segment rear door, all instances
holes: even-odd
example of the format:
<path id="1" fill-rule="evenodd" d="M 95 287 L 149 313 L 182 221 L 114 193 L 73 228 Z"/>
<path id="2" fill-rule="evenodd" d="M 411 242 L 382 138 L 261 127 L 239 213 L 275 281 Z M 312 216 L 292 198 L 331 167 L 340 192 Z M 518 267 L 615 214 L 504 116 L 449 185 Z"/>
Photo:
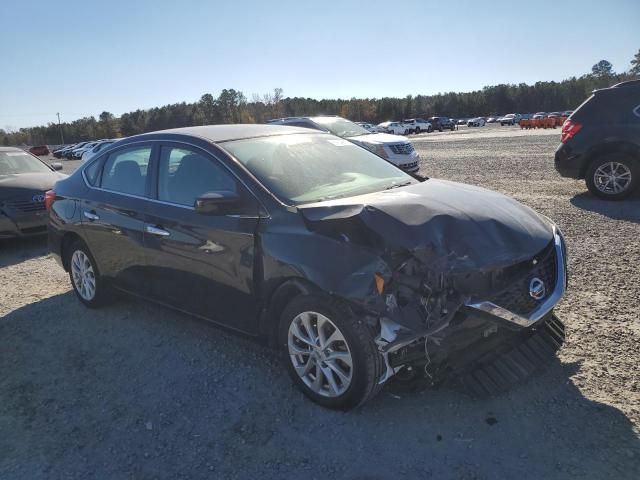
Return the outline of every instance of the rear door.
<path id="1" fill-rule="evenodd" d="M 145 227 L 145 246 L 147 251 L 150 293 L 156 300 L 207 318 L 241 331 L 255 333 L 257 325 L 257 306 L 253 275 L 256 256 L 255 235 L 258 223 L 258 202 L 217 157 L 199 148 L 178 143 L 164 143 L 159 150 L 155 193 L 156 201 L 148 215 Z M 232 191 L 239 194 L 243 201 L 223 214 L 207 215 L 195 212 L 194 201 L 204 193 L 221 190 Z"/>
<path id="2" fill-rule="evenodd" d="M 85 176 L 91 187 L 89 193 L 80 205 L 85 238 L 102 274 L 112 278 L 121 287 L 136 293 L 145 294 L 147 285 L 144 274 L 146 261 L 143 240 L 145 217 L 150 208 L 149 196 L 152 182 L 150 165 L 157 149 L 151 142 L 126 146 L 110 153 L 107 157 L 99 160 L 85 170 Z"/>

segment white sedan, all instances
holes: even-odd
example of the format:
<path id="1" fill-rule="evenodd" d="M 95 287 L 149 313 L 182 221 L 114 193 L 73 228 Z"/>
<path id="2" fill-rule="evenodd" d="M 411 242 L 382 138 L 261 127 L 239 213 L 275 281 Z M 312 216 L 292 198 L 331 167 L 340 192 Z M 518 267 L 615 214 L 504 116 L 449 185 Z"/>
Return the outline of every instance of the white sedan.
<path id="1" fill-rule="evenodd" d="M 392 134 L 397 135 L 405 135 L 409 134 L 409 127 L 400 122 L 392 122 L 389 121 L 378 124 L 378 128 L 382 130 L 383 132 Z"/>
<path id="2" fill-rule="evenodd" d="M 486 122 L 486 120 L 482 117 L 477 117 L 471 119 L 467 121 L 467 126 L 470 127 L 478 127 L 485 126 Z"/>
<path id="3" fill-rule="evenodd" d="M 367 130 L 372 133 L 377 133 L 381 132 L 381 129 L 380 129 L 376 126 L 370 123 L 364 122 L 354 122 L 356 123 Z"/>

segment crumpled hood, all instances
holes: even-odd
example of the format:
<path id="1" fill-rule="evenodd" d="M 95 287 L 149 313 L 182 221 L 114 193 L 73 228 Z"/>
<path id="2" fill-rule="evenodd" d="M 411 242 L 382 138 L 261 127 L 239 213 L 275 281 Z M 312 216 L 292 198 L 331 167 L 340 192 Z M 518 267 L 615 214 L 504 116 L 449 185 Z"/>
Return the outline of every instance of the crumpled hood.
<path id="1" fill-rule="evenodd" d="M 344 230 L 347 237 L 353 226 L 346 220 L 350 219 L 372 236 L 372 243 L 380 244 L 388 251 L 409 250 L 433 271 L 455 273 L 499 268 L 529 259 L 546 247 L 553 238 L 552 228 L 549 222 L 531 209 L 504 195 L 481 188 L 442 180 L 430 179 L 423 182 L 405 187 L 360 196 L 317 203 L 298 207 L 311 227 L 322 225 L 325 231 L 332 221 L 336 230 Z"/>
<path id="2" fill-rule="evenodd" d="M 52 188 L 58 180 L 66 178 L 66 175 L 51 171 L 51 172 L 18 174 L 14 175 L 0 175 L 0 200 L 6 199 L 36 191 L 43 192 Z"/>
<path id="3" fill-rule="evenodd" d="M 372 133 L 348 138 L 348 140 L 358 143 L 381 144 L 391 144 L 406 143 L 408 142 L 408 138 L 404 136 L 390 134 L 384 133 Z"/>

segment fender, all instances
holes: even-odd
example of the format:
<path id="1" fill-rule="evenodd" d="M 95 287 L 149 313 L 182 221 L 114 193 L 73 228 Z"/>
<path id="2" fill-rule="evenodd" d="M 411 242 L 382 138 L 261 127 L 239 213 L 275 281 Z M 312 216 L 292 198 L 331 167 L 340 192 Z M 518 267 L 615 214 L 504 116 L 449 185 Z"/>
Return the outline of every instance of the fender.
<path id="1" fill-rule="evenodd" d="M 270 342 L 274 340 L 281 311 L 293 297 L 300 294 L 319 293 L 336 297 L 351 304 L 366 309 L 366 303 L 375 293 L 375 273 L 389 277 L 391 273 L 387 265 L 376 252 L 336 239 L 315 234 L 305 230 L 301 231 L 294 230 L 287 233 L 280 232 L 276 233 L 265 232 L 260 235 L 262 281 L 261 296 L 262 312 L 258 321 L 260 334 L 265 335 Z"/>

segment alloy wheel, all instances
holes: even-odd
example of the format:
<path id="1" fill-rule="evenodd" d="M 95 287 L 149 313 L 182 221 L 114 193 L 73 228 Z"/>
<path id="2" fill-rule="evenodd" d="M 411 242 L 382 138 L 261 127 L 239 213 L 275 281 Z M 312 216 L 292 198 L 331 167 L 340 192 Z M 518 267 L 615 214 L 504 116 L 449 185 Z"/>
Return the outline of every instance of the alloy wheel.
<path id="1" fill-rule="evenodd" d="M 351 384 L 353 373 L 353 361 L 349 347 L 343 334 L 333 322 L 322 314 L 310 311 L 306 311 L 297 315 L 290 324 L 288 331 L 288 350 L 290 358 L 296 372 L 303 382 L 316 394 L 327 397 L 336 397 L 345 393 Z"/>
<path id="2" fill-rule="evenodd" d="M 596 187 L 601 192 L 609 195 L 622 193 L 627 190 L 632 180 L 632 174 L 630 169 L 623 163 L 611 161 L 611 162 L 604 163 L 595 170 L 593 179 Z"/>
<path id="3" fill-rule="evenodd" d="M 71 260 L 71 267 L 73 282 L 78 293 L 85 301 L 91 301 L 95 297 L 96 289 L 96 280 L 94 270 L 90 260 L 86 254 L 86 253 L 81 250 L 76 250 L 73 254 Z"/>

